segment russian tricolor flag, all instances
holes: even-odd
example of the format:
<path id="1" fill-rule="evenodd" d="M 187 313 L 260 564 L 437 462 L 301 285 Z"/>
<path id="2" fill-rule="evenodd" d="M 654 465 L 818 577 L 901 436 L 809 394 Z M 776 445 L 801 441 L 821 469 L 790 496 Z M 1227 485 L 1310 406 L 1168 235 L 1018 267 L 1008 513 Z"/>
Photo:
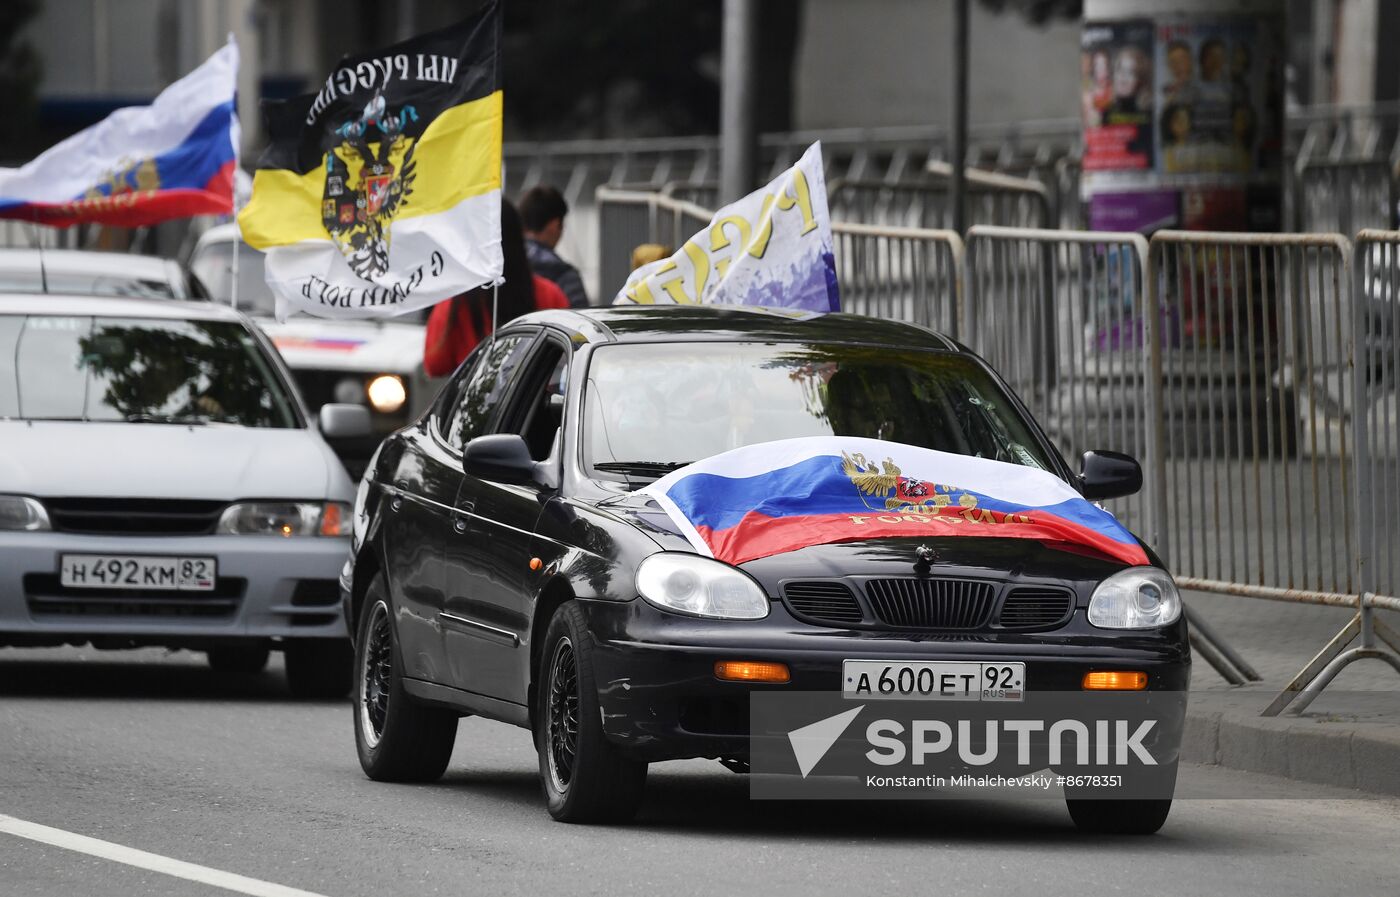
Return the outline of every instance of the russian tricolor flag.
<path id="1" fill-rule="evenodd" d="M 736 449 L 680 468 L 640 491 L 654 498 L 683 531 L 697 552 L 735 565 L 812 545 L 895 537 L 966 537 L 1021 538 L 1085 546 L 1128 565 L 1150 563 L 1138 540 L 1110 513 L 1089 502 L 1059 477 L 1036 468 L 865 438 L 813 437 L 764 443 Z"/>
<path id="2" fill-rule="evenodd" d="M 167 88 L 148 106 L 121 108 L 97 124 L 65 140 L 18 169 L 0 169 L 0 218 L 27 220 L 52 226 L 94 223 L 132 227 L 201 214 L 231 214 L 239 132 L 235 103 L 238 57 L 237 46 L 231 41 L 195 70 Z"/>

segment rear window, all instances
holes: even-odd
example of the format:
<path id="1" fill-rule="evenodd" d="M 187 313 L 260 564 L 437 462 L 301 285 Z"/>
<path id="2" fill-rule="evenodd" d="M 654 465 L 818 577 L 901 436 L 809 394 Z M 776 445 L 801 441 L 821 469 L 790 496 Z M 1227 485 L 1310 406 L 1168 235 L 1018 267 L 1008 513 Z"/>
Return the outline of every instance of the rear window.
<path id="1" fill-rule="evenodd" d="M 56 271 L 51 269 L 43 274 L 37 270 L 0 270 L 0 292 L 21 293 L 44 293 L 169 299 L 177 298 L 174 288 L 167 280 L 150 279 L 110 273 Z"/>
<path id="2" fill-rule="evenodd" d="M 0 417 L 13 419 L 119 421 L 149 423 L 238 425 L 248 427 L 287 428 L 299 426 L 293 405 L 259 343 L 242 324 L 231 322 L 50 315 L 0 315 L 0 358 L 13 360 L 0 366 Z"/>

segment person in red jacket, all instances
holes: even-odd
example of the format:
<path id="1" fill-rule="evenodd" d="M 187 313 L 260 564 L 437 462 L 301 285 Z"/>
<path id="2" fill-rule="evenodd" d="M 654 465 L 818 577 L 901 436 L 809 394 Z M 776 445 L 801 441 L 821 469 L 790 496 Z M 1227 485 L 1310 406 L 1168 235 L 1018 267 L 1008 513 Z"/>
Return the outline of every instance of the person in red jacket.
<path id="1" fill-rule="evenodd" d="M 484 286 L 439 303 L 432 309 L 426 326 L 424 361 L 425 372 L 431 377 L 445 376 L 453 372 L 476 346 L 492 332 L 493 286 Z M 509 201 L 501 199 L 501 233 L 504 268 L 504 280 L 496 297 L 497 321 L 502 324 L 535 310 L 571 307 L 568 298 L 553 282 L 532 273 L 526 253 L 522 225 L 518 213 Z"/>

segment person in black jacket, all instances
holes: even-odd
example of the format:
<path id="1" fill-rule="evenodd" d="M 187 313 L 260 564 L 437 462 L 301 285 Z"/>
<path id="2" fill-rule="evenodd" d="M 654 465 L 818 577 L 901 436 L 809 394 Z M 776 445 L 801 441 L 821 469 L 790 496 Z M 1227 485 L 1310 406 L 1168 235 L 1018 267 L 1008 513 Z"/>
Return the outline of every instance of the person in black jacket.
<path id="1" fill-rule="evenodd" d="M 532 269 L 537 274 L 555 283 L 567 296 L 572 307 L 586 307 L 589 303 L 580 274 L 576 268 L 565 261 L 554 251 L 561 238 L 568 206 L 560 192 L 552 186 L 537 185 L 524 193 L 519 202 L 519 209 L 524 227 L 527 251 Z"/>

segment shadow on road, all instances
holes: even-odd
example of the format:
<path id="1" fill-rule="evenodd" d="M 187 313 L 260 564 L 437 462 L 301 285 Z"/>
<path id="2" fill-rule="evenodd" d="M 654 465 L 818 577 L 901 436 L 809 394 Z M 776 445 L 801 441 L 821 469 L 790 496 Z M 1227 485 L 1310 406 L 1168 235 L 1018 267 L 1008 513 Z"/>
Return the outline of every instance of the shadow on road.
<path id="1" fill-rule="evenodd" d="M 1102 837 L 1078 833 L 1060 800 L 1016 801 L 803 801 L 749 800 L 748 778 L 691 763 L 683 765 L 656 764 L 649 775 L 646 799 L 635 821 L 625 826 L 562 826 L 560 836 L 600 831 L 686 837 L 791 839 L 848 846 L 855 841 L 874 845 L 929 844 L 931 838 L 967 844 L 1057 846 L 1098 854 L 1103 850 Z M 474 771 L 454 765 L 436 787 L 450 790 L 456 799 L 488 799 L 549 822 L 535 769 Z M 1151 838 L 1124 838 L 1122 844 L 1146 852 L 1230 853 L 1246 847 L 1238 830 L 1226 834 L 1197 822 L 1173 824 L 1170 819 L 1162 832 Z M 1191 813 L 1178 806 L 1178 816 Z"/>
<path id="2" fill-rule="evenodd" d="M 277 659 L 266 670 L 256 674 L 218 672 L 208 667 L 202 655 L 185 652 L 172 655 L 161 654 L 139 658 L 120 654 L 86 655 L 69 659 L 34 658 L 32 652 L 8 650 L 0 652 L 0 697 L 33 697 L 67 699 L 113 698 L 162 700 L 213 699 L 234 699 L 293 703 Z"/>

